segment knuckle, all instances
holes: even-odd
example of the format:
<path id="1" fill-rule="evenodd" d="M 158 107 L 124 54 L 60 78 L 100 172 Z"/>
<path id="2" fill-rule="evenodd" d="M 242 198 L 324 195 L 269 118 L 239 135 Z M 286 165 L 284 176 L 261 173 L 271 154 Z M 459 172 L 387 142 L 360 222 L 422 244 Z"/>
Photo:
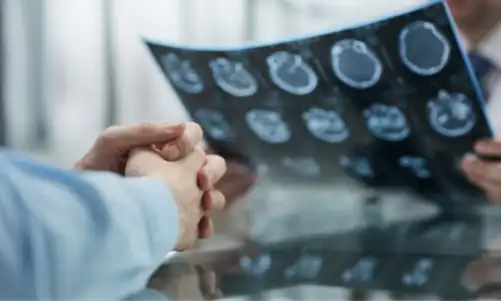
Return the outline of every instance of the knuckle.
<path id="1" fill-rule="evenodd" d="M 120 130 L 120 126 L 111 126 L 107 128 L 98 136 L 97 143 L 104 146 L 109 145 L 115 144 L 117 140 L 117 134 Z"/>
<path id="2" fill-rule="evenodd" d="M 141 124 L 137 125 L 138 132 L 142 134 L 152 134 L 156 132 L 157 132 L 158 128 L 157 124 L 150 122 L 146 122 L 142 123 L 139 123 Z"/>
<path id="3" fill-rule="evenodd" d="M 203 136 L 203 130 L 201 126 L 198 123 L 194 122 L 188 122 L 187 125 L 188 130 L 192 132 L 193 136 L 198 137 Z"/>

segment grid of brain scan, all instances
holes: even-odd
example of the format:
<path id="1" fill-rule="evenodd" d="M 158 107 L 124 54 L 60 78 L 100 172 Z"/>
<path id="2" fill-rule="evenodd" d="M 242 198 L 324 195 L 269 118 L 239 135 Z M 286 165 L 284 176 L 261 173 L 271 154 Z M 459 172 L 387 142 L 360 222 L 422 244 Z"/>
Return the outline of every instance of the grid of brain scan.
<path id="1" fill-rule="evenodd" d="M 369 186 L 392 187 L 406 187 L 418 192 L 439 195 L 455 189 L 481 196 L 480 192 L 465 182 L 457 163 L 464 154 L 471 152 L 475 141 L 492 135 L 489 123 L 484 112 L 484 103 L 476 80 L 457 38 L 456 30 L 443 1 L 434 1 L 394 16 L 347 28 L 269 44 L 222 49 L 184 47 L 148 41 L 146 43 L 164 74 L 193 118 L 204 128 L 209 145 L 217 151 L 235 154 L 250 158 L 265 167 L 276 181 L 335 181 L 341 177 Z"/>

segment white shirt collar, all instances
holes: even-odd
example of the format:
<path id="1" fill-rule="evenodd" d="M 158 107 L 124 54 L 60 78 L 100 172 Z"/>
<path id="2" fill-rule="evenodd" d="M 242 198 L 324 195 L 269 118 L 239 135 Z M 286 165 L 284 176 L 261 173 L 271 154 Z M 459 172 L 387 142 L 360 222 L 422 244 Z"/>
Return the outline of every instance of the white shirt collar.
<path id="1" fill-rule="evenodd" d="M 489 34 L 478 44 L 477 48 L 478 52 L 484 56 L 488 59 L 501 71 L 501 22 L 499 22 Z M 467 50 L 471 50 L 471 43 L 462 35 L 461 37 L 464 45 Z"/>

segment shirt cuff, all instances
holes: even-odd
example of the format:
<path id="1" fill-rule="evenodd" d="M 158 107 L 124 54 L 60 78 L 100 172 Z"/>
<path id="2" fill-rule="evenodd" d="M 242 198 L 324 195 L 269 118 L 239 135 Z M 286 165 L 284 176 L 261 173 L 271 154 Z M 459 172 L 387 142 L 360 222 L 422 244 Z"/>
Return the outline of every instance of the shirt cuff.
<path id="1" fill-rule="evenodd" d="M 152 252 L 159 263 L 165 260 L 166 254 L 174 249 L 177 242 L 180 228 L 180 221 L 177 206 L 168 186 L 165 182 L 159 180 L 148 178 L 131 178 L 127 179 L 138 194 L 138 198 L 142 200 L 143 207 L 147 224 L 149 229 Z"/>

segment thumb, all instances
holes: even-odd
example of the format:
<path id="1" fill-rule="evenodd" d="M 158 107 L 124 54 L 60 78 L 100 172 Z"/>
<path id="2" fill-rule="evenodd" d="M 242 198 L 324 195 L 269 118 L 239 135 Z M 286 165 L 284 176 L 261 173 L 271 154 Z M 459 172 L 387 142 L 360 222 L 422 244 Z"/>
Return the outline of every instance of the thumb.
<path id="1" fill-rule="evenodd" d="M 127 151 L 135 147 L 146 146 L 158 143 L 165 143 L 178 138 L 182 136 L 186 127 L 186 123 L 173 124 L 151 123 L 141 123 L 141 124 L 117 126 L 111 127 L 104 131 L 102 135 L 98 140 L 100 147 L 111 150 L 120 151 Z"/>

